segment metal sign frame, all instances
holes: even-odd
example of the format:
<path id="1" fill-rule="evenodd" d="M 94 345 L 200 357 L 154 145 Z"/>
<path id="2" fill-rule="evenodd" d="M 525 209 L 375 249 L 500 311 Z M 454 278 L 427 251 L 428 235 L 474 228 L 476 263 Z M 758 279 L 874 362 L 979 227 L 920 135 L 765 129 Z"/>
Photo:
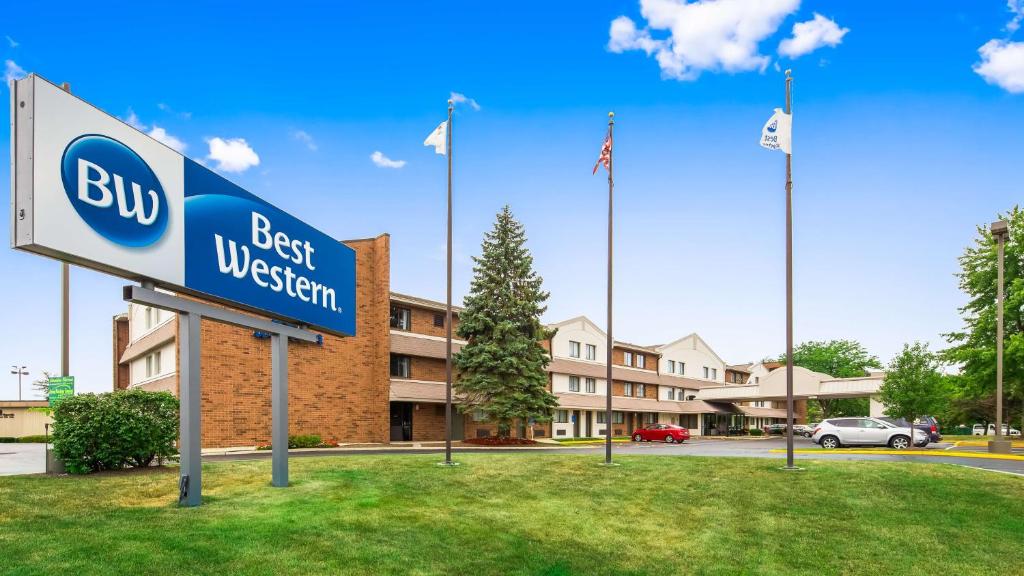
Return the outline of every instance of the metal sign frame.
<path id="1" fill-rule="evenodd" d="M 306 329 L 279 323 L 154 290 L 151 286 L 128 285 L 123 288 L 123 299 L 128 302 L 141 304 L 178 313 L 179 322 L 179 355 L 180 439 L 179 505 L 189 507 L 201 505 L 201 402 L 200 331 L 202 319 L 206 319 L 267 333 L 271 336 L 272 410 L 272 486 L 287 487 L 289 483 L 288 458 L 288 338 L 316 344 L 319 335 Z"/>

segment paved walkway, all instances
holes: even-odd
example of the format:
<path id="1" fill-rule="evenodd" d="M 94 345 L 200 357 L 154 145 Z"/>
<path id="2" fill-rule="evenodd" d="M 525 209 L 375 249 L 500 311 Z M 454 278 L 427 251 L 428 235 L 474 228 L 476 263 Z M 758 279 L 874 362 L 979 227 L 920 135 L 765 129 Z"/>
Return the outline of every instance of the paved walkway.
<path id="1" fill-rule="evenodd" d="M 45 473 L 45 443 L 0 443 L 0 476 Z"/>

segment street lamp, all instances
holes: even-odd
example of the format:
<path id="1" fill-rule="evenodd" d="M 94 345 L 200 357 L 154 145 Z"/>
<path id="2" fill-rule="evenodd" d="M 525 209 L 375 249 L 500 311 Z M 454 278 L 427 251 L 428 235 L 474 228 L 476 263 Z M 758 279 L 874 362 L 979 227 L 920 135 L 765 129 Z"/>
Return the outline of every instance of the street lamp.
<path id="1" fill-rule="evenodd" d="M 12 365 L 11 374 L 14 374 L 18 376 L 18 400 L 21 401 L 22 399 L 22 376 L 30 375 L 25 366 L 21 366 L 20 369 L 17 365 Z"/>
<path id="2" fill-rule="evenodd" d="M 1004 220 L 992 222 L 990 230 L 993 237 L 997 244 L 997 315 L 996 338 L 996 426 L 994 440 L 989 442 L 989 451 L 995 453 L 1008 453 L 1012 451 L 1011 442 L 1002 438 L 1003 415 L 1003 335 L 1004 267 L 1004 249 L 1006 240 L 1008 236 L 1008 223 Z"/>

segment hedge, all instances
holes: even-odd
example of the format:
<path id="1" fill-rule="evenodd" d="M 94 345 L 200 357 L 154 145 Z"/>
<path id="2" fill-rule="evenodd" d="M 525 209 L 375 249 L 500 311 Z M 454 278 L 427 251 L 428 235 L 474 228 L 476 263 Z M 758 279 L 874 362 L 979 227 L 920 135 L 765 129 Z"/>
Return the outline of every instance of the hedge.
<path id="1" fill-rule="evenodd" d="M 56 456 L 63 460 L 68 473 L 81 474 L 102 470 L 119 469 L 127 466 L 146 467 L 155 460 L 169 458 L 177 453 L 174 444 L 178 436 L 178 400 L 169 392 L 147 392 L 140 389 L 98 394 L 84 394 L 65 398 L 54 407 L 52 442 Z"/>
<path id="2" fill-rule="evenodd" d="M 760 429 L 756 428 L 751 428 L 749 431 L 750 436 L 762 436 L 764 432 Z"/>
<path id="3" fill-rule="evenodd" d="M 18 442 L 18 438 L 14 437 L 0 437 L 0 443 L 14 443 Z"/>
<path id="4" fill-rule="evenodd" d="M 27 436 L 19 437 L 16 442 L 23 443 L 43 443 L 47 442 L 48 437 L 45 435 L 29 435 Z"/>

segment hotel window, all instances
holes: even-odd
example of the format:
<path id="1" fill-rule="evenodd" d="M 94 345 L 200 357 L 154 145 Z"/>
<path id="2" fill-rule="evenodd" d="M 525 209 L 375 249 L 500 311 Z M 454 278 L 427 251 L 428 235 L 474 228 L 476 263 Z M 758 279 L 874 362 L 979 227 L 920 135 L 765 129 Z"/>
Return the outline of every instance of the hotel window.
<path id="1" fill-rule="evenodd" d="M 597 360 L 596 349 L 596 345 L 590 344 L 586 344 L 586 360 Z"/>
<path id="2" fill-rule="evenodd" d="M 595 378 L 586 378 L 585 385 L 586 383 L 586 392 L 591 393 L 596 393 L 596 382 Z"/>
<path id="3" fill-rule="evenodd" d="M 487 415 L 483 410 L 479 409 L 475 409 L 472 414 L 473 420 L 477 422 L 485 422 L 487 419 Z"/>
<path id="4" fill-rule="evenodd" d="M 153 315 L 154 317 L 154 309 L 150 307 L 146 307 L 144 313 L 145 323 L 144 321 L 145 329 L 147 330 L 151 329 L 154 324 Z"/>
<path id="5" fill-rule="evenodd" d="M 575 341 L 569 341 L 570 347 L 569 356 L 573 358 L 580 358 L 580 343 Z"/>
<path id="6" fill-rule="evenodd" d="M 675 388 L 668 388 L 667 391 L 667 399 L 670 400 L 675 400 Z"/>
<path id="7" fill-rule="evenodd" d="M 445 325 L 446 313 L 435 313 L 433 322 L 435 327 L 443 328 Z"/>
<path id="8" fill-rule="evenodd" d="M 717 380 L 717 368 L 712 368 L 711 371 L 711 379 L 713 380 Z"/>
<path id="9" fill-rule="evenodd" d="M 646 413 L 644 416 L 644 421 L 648 424 L 653 424 L 658 422 L 658 413 Z"/>
<path id="10" fill-rule="evenodd" d="M 390 374 L 392 377 L 409 378 L 411 371 L 411 358 L 407 356 L 392 354 L 390 357 Z"/>
<path id="11" fill-rule="evenodd" d="M 679 362 L 678 365 L 678 374 L 681 375 L 685 375 L 685 363 L 683 362 Z"/>
<path id="12" fill-rule="evenodd" d="M 676 362 L 673 360 L 668 360 L 668 368 L 667 372 L 671 374 L 674 374 L 676 370 Z"/>
<path id="13" fill-rule="evenodd" d="M 623 395 L 626 396 L 633 396 L 633 384 L 628 382 L 623 384 L 624 390 Z"/>
<path id="14" fill-rule="evenodd" d="M 161 351 L 156 352 L 146 356 L 146 377 L 149 378 L 160 374 L 160 363 Z"/>
<path id="15" fill-rule="evenodd" d="M 555 410 L 555 423 L 569 423 L 568 411 L 566 410 Z"/>
<path id="16" fill-rule="evenodd" d="M 624 359 L 623 364 L 626 366 L 633 366 L 633 353 L 631 352 L 624 352 Z"/>
<path id="17" fill-rule="evenodd" d="M 645 368 L 645 363 L 646 357 L 642 354 L 638 354 L 636 358 L 636 366 L 639 368 Z"/>
<path id="18" fill-rule="evenodd" d="M 396 306 L 392 306 L 390 312 L 390 327 L 402 330 L 411 330 L 411 309 Z"/>
<path id="19" fill-rule="evenodd" d="M 578 376 L 569 376 L 569 392 L 580 392 L 580 380 Z"/>
<path id="20" fill-rule="evenodd" d="M 612 416 L 613 424 L 620 424 L 624 423 L 624 416 L 623 412 L 613 411 Z"/>
<path id="21" fill-rule="evenodd" d="M 645 384 L 637 384 L 636 387 L 636 396 L 639 397 L 645 397 L 645 394 L 646 388 Z"/>
<path id="22" fill-rule="evenodd" d="M 606 422 L 606 412 L 604 411 L 598 411 L 600 412 L 596 412 L 596 423 L 599 424 L 605 424 Z"/>
<path id="23" fill-rule="evenodd" d="M 707 366 L 703 367 L 703 376 L 705 379 L 709 379 L 710 370 Z"/>

